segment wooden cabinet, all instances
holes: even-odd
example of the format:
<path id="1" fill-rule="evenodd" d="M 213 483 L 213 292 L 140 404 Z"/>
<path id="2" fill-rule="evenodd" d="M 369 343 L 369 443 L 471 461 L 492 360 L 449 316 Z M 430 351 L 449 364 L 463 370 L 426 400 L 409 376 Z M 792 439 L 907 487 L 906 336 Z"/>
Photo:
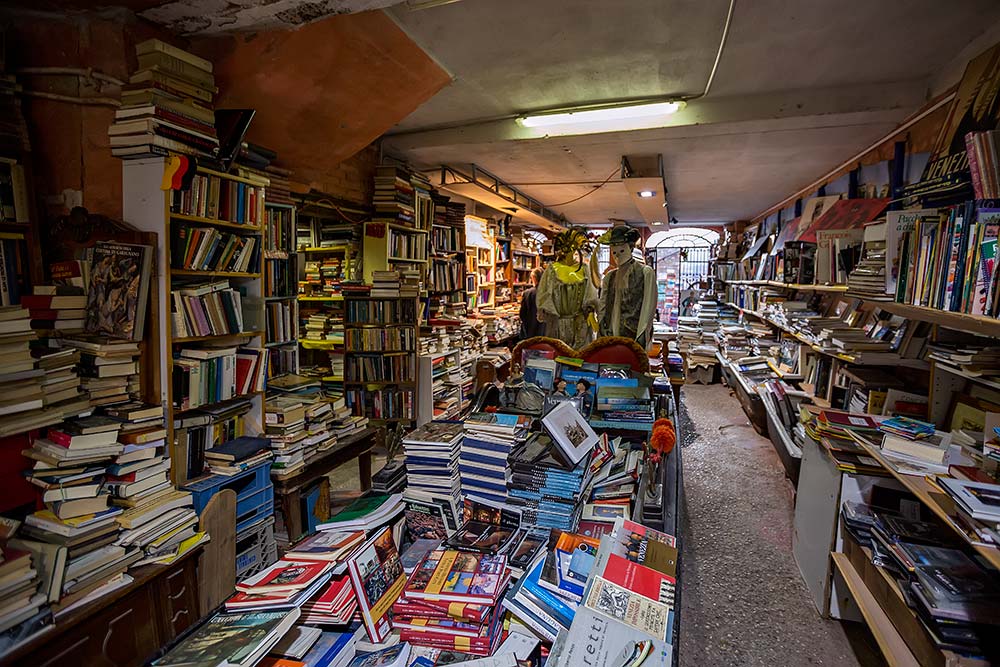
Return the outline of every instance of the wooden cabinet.
<path id="1" fill-rule="evenodd" d="M 67 665 L 86 665 L 90 667 L 139 667 L 155 657 L 158 651 L 198 621 L 200 616 L 197 577 L 198 557 L 189 553 L 185 558 L 169 566 L 150 566 L 136 571 L 133 584 L 71 614 L 46 633 L 37 637 L 0 662 L 4 665 L 23 667 L 61 667 Z"/>

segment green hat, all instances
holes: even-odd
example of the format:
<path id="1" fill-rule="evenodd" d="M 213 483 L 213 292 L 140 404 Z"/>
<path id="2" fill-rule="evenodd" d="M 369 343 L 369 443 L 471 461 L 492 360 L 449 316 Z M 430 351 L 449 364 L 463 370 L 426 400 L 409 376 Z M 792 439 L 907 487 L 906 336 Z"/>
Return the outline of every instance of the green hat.
<path id="1" fill-rule="evenodd" d="M 629 226 L 620 225 L 611 228 L 597 239 L 598 243 L 605 245 L 636 244 L 640 237 L 639 231 Z"/>

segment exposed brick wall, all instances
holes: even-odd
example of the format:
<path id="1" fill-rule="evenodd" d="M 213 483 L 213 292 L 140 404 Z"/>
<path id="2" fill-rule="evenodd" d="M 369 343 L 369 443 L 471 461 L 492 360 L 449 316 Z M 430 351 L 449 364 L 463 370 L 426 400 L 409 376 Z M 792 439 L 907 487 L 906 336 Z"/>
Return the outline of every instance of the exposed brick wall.
<path id="1" fill-rule="evenodd" d="M 378 158 L 378 149 L 376 145 L 372 144 L 353 156 L 337 165 L 330 173 L 324 174 L 318 182 L 312 184 L 316 189 L 340 199 L 361 204 L 371 204 L 373 195 L 375 169 Z M 288 165 L 291 169 L 295 170 L 295 165 Z"/>

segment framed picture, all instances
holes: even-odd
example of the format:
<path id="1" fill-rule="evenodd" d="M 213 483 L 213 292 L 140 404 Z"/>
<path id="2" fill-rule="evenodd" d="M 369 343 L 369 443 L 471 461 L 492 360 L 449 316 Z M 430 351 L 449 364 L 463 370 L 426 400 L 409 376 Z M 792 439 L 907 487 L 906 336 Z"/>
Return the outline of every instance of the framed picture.
<path id="1" fill-rule="evenodd" d="M 597 435 L 572 402 L 561 402 L 552 409 L 542 420 L 542 425 L 559 447 L 565 457 L 575 464 L 588 454 L 598 441 Z"/>

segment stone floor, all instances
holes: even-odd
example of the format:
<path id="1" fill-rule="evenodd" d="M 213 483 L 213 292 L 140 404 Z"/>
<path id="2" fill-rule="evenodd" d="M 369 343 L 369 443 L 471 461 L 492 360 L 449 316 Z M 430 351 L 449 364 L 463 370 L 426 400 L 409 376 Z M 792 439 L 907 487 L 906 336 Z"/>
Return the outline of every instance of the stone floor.
<path id="1" fill-rule="evenodd" d="M 791 551 L 793 491 L 770 441 L 754 432 L 736 400 L 723 385 L 689 385 L 683 389 L 683 470 L 685 505 L 682 509 L 682 583 L 679 661 L 682 667 L 841 665 L 852 667 L 883 664 L 880 656 L 871 650 L 873 640 L 862 625 L 821 619 L 814 607 L 802 581 Z"/>

